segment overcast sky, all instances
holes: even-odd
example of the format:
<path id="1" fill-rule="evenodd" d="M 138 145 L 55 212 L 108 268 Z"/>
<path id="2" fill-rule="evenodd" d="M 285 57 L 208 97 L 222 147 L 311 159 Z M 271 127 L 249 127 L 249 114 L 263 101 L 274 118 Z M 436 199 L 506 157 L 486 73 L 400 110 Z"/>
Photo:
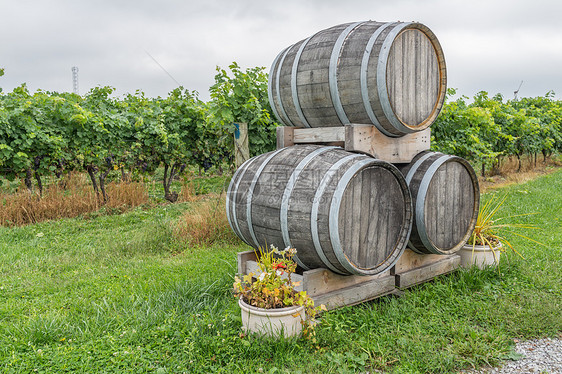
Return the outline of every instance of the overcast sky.
<path id="1" fill-rule="evenodd" d="M 449 87 L 457 88 L 462 95 L 472 96 L 480 90 L 510 98 L 523 80 L 519 96 L 540 96 L 553 89 L 557 98 L 562 98 L 562 2 L 557 0 L 461 0 L 286 0 L 278 1 L 258 0 L 130 0 L 0 0 L 0 68 L 5 68 L 5 76 L 0 77 L 0 86 L 7 92 L 25 82 L 31 90 L 72 91 L 72 66 L 79 67 L 79 85 L 81 95 L 97 85 L 111 85 L 121 94 L 140 89 L 150 96 L 166 96 L 179 83 L 188 89 L 198 91 L 203 101 L 208 99 L 208 88 L 213 84 L 216 66 L 226 67 L 234 60 L 244 67 L 264 66 L 268 71 L 275 57 L 282 49 L 321 30 L 341 23 L 366 20 L 387 21 L 418 21 L 429 27 L 440 41 L 446 58 Z M 149 54 L 171 75 L 173 79 L 151 58 Z"/>

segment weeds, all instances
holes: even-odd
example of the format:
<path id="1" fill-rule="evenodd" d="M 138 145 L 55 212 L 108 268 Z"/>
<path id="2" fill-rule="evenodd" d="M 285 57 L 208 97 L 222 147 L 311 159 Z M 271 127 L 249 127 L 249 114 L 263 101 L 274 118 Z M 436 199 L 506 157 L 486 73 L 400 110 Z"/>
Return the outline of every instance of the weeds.
<path id="1" fill-rule="evenodd" d="M 239 239 L 235 235 L 231 229 L 226 216 L 225 203 L 225 199 L 222 195 L 215 198 L 211 198 L 195 203 L 193 209 L 186 211 L 177 221 L 174 231 L 174 236 L 178 239 L 185 242 L 189 245 L 210 245 L 218 242 L 239 243 Z"/>

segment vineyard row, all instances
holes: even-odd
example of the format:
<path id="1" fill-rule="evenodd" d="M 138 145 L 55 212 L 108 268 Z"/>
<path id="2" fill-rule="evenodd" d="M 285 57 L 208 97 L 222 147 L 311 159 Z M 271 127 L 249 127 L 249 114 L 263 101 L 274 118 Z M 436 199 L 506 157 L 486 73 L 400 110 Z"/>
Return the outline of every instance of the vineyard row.
<path id="1" fill-rule="evenodd" d="M 178 195 L 170 189 L 172 180 L 189 165 L 207 169 L 214 165 L 232 165 L 234 147 L 233 142 L 234 122 L 248 122 L 251 157 L 275 148 L 275 124 L 267 98 L 267 75 L 262 68 L 242 69 L 234 62 L 227 71 L 218 67 L 208 103 L 201 101 L 195 93 L 180 87 L 174 90 L 165 98 L 148 98 L 141 91 L 118 98 L 112 96 L 114 89 L 110 87 L 96 87 L 83 96 L 70 93 L 58 93 L 42 91 L 30 94 L 24 84 L 9 93 L 0 93 L 0 177 L 8 179 L 22 178 L 29 190 L 33 188 L 33 179 L 41 192 L 43 176 L 54 174 L 59 177 L 72 170 L 84 170 L 89 174 L 94 191 L 105 200 L 105 181 L 110 173 L 121 172 L 123 176 L 152 173 L 160 166 L 164 167 L 163 186 L 166 199 L 174 202 Z M 446 103 L 436 122 L 432 126 L 432 149 L 466 158 L 481 168 L 482 172 L 501 163 L 505 157 L 542 154 L 545 159 L 554 153 L 562 153 L 562 102 L 554 99 L 552 92 L 540 97 L 505 102 L 500 94 L 490 98 L 486 92 L 479 92 L 470 104 L 465 96 Z M 449 94 L 454 95 L 455 91 L 450 89 Z"/>

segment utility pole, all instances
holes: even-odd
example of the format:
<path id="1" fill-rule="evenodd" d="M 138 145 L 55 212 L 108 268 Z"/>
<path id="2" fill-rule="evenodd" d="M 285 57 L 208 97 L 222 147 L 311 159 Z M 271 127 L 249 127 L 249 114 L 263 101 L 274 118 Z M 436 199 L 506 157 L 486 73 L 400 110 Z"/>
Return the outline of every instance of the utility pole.
<path id="1" fill-rule="evenodd" d="M 72 70 L 72 75 L 73 89 L 73 93 L 79 95 L 78 76 L 78 67 L 74 66 L 71 70 Z"/>

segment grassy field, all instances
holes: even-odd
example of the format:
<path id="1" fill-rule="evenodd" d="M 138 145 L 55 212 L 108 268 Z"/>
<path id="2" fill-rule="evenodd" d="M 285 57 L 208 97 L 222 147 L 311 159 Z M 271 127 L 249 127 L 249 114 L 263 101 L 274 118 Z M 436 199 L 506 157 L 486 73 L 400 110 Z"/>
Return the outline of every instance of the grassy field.
<path id="1" fill-rule="evenodd" d="M 561 335 L 562 329 L 562 170 L 554 173 L 524 184 L 510 186 L 490 193 L 510 194 L 500 214 L 506 215 L 539 213 L 517 218 L 521 222 L 537 224 L 542 230 L 528 230 L 523 233 L 545 244 L 541 246 L 510 234 L 511 241 L 526 259 L 511 256 L 499 270 L 462 270 L 408 290 L 400 298 L 389 297 L 323 314 L 317 329 L 317 341 L 303 340 L 270 341 L 240 334 L 240 312 L 231 291 L 236 265 L 236 252 L 249 249 L 246 245 L 231 241 L 205 246 L 189 246 L 174 236 L 174 227 L 184 212 L 193 208 L 193 202 L 136 209 L 121 215 L 101 215 L 47 222 L 16 228 L 0 228 L 0 372 L 131 372 L 180 373 L 184 372 L 347 373 L 379 370 L 398 373 L 456 372 L 462 369 L 500 363 L 502 359 L 515 358 L 512 340 Z"/>

